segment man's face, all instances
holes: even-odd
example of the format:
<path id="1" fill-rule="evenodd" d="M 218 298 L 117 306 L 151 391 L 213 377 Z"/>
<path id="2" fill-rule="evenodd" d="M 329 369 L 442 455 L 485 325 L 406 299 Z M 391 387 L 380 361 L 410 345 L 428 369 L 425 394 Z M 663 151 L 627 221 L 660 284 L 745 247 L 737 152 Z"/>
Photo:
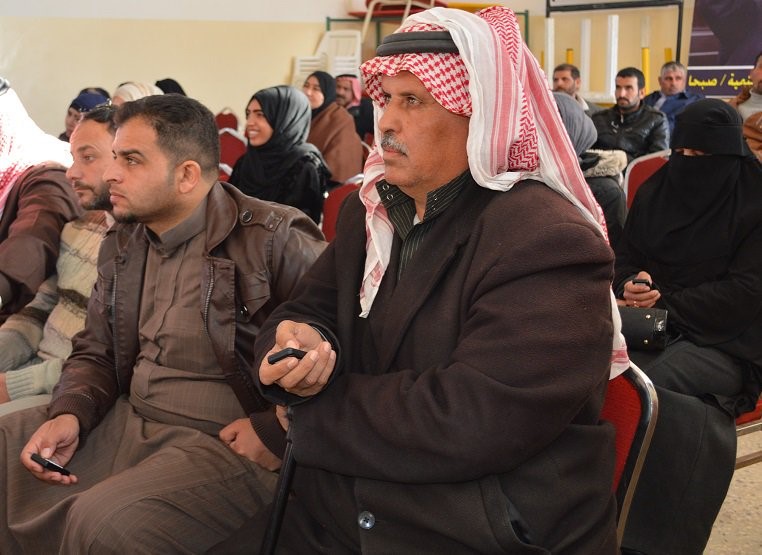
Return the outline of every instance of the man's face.
<path id="1" fill-rule="evenodd" d="M 762 56 L 760 56 L 755 65 L 750 72 L 749 77 L 752 82 L 752 89 L 755 93 L 762 94 Z"/>
<path id="2" fill-rule="evenodd" d="M 113 159 L 111 148 L 114 137 L 110 132 L 108 125 L 91 120 L 84 120 L 77 125 L 70 138 L 70 147 L 73 158 L 73 163 L 66 173 L 67 177 L 70 181 L 82 207 L 87 210 L 111 210 L 109 187 L 103 177 L 105 170 L 111 163 Z"/>
<path id="3" fill-rule="evenodd" d="M 340 106 L 346 107 L 353 101 L 354 97 L 351 80 L 347 78 L 336 78 L 336 88 L 337 96 L 336 101 Z"/>
<path id="4" fill-rule="evenodd" d="M 638 89 L 638 82 L 637 77 L 616 77 L 615 84 L 615 97 L 618 108 L 623 112 L 631 112 L 637 109 L 645 93 L 643 89 Z"/>
<path id="5" fill-rule="evenodd" d="M 425 200 L 426 193 L 447 183 L 468 169 L 466 145 L 469 125 L 469 118 L 453 114 L 441 106 L 426 89 L 419 79 L 409 72 L 404 71 L 395 76 L 381 76 L 381 82 L 385 97 L 386 108 L 379 122 L 379 128 L 382 134 L 382 147 L 387 181 L 400 187 L 407 194 L 417 200 Z"/>
<path id="6" fill-rule="evenodd" d="M 661 91 L 665 96 L 671 96 L 684 91 L 686 87 L 686 75 L 680 70 L 674 70 L 666 72 L 657 78 L 660 85 Z"/>
<path id="7" fill-rule="evenodd" d="M 572 76 L 571 71 L 567 70 L 560 70 L 553 73 L 553 90 L 557 92 L 563 92 L 572 96 L 578 91 L 581 84 L 581 78 L 574 79 Z"/>
<path id="8" fill-rule="evenodd" d="M 73 107 L 69 107 L 66 114 L 65 119 L 65 132 L 68 137 L 71 137 L 73 131 L 80 120 L 82 116 L 80 111 Z"/>
<path id="9" fill-rule="evenodd" d="M 117 129 L 113 145 L 113 159 L 103 176 L 110 185 L 110 199 L 113 206 L 112 213 L 117 221 L 126 223 L 141 222 L 158 234 L 170 228 L 178 221 L 179 209 L 179 194 L 176 183 L 179 178 L 176 171 L 178 168 L 158 146 L 156 132 L 146 120 L 138 116 L 127 121 Z"/>
<path id="10" fill-rule="evenodd" d="M 246 110 L 246 134 L 250 145 L 254 147 L 261 146 L 267 143 L 273 135 L 273 130 L 266 118 L 260 104 L 256 99 L 252 99 Z"/>

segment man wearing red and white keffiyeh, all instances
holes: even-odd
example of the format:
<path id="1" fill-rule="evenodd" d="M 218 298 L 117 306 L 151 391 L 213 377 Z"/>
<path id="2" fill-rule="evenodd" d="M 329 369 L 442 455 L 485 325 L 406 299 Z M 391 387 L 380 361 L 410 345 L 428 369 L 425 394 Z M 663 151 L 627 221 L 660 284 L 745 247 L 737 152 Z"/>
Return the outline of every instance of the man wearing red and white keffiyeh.
<path id="1" fill-rule="evenodd" d="M 495 7 L 479 12 L 479 18 L 460 10 L 429 10 L 409 18 L 397 32 L 448 30 L 460 53 L 415 53 L 373 58 L 361 66 L 368 94 L 378 103 L 377 119 L 383 115 L 384 105 L 380 76 L 408 71 L 416 75 L 440 104 L 450 112 L 470 117 L 470 131 L 467 146 L 470 171 L 476 182 L 483 187 L 506 192 L 522 179 L 535 178 L 572 202 L 590 222 L 605 231 L 603 214 L 587 185 L 543 73 L 521 37 L 517 20 L 509 9 Z M 368 253 L 365 277 L 360 295 L 364 315 L 368 313 L 388 261 L 391 241 L 390 227 L 375 186 L 384 174 L 383 152 L 379 144 L 367 160 L 361 196 L 368 212 Z M 615 327 L 613 338 L 611 378 L 621 374 L 630 366 L 621 329 L 621 321 L 612 292 L 612 317 Z M 469 74 L 479 75 L 478 80 L 469 81 Z"/>
<path id="2" fill-rule="evenodd" d="M 303 279 L 292 298 L 279 306 L 261 327 L 255 346 L 260 389 L 269 400 L 290 409 L 281 421 L 293 440 L 284 467 L 297 466 L 278 545 L 278 553 L 522 553 L 617 554 L 615 501 L 613 495 L 614 429 L 599 420 L 608 380 L 628 363 L 611 288 L 613 254 L 607 244 L 602 215 L 586 184 L 546 80 L 521 38 L 514 13 L 494 6 L 478 13 L 437 7 L 412 16 L 379 46 L 376 57 L 360 66 L 367 90 L 375 105 L 376 147 L 368 158 L 362 188 L 344 202 L 336 227 L 336 236 Z M 289 347 L 305 351 L 302 357 L 268 362 L 266 357 Z"/>
<path id="3" fill-rule="evenodd" d="M 67 167 L 72 163 L 68 145 L 41 130 L 29 116 L 14 90 L 9 87 L 0 94 L 0 217 L 9 194 L 19 176 L 32 166 L 48 161 L 58 163 Z"/>
<path id="4" fill-rule="evenodd" d="M 65 170 L 71 163 L 69 145 L 42 131 L 29 116 L 16 93 L 5 79 L 0 78 L 0 324 L 31 300 L 42 282 L 54 272 L 58 253 L 60 232 L 66 222 L 78 217 L 80 209 L 72 188 L 66 179 Z"/>

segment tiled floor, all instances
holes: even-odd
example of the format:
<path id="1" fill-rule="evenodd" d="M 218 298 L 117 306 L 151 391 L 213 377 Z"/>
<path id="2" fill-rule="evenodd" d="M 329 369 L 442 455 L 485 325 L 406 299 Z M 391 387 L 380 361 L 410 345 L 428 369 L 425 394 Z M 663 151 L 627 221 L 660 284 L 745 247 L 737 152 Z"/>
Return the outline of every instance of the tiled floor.
<path id="1" fill-rule="evenodd" d="M 727 496 L 716 521 L 709 541 L 704 555 L 762 555 L 762 462 L 736 471 Z M 756 432 L 739 438 L 738 449 L 739 454 L 762 448 L 762 432 Z"/>

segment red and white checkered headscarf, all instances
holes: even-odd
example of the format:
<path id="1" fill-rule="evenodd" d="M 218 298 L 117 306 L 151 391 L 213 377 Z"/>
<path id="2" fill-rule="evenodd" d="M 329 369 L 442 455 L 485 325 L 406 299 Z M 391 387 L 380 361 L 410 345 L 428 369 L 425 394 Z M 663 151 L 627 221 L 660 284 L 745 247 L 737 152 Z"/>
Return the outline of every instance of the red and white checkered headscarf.
<path id="1" fill-rule="evenodd" d="M 29 116 L 14 90 L 9 88 L 0 97 L 0 214 L 2 214 L 6 201 L 17 178 L 30 167 L 48 161 L 55 162 L 67 167 L 71 165 L 72 160 L 68 143 L 59 140 L 41 130 Z"/>
<path id="2" fill-rule="evenodd" d="M 348 83 L 352 92 L 352 99 L 346 106 L 347 109 L 360 105 L 362 96 L 362 84 L 357 76 L 345 74 L 337 76 L 336 79 L 337 85 L 340 81 L 344 81 Z"/>
<path id="3" fill-rule="evenodd" d="M 457 115 L 470 117 L 472 113 L 471 96 L 469 92 L 469 75 L 461 55 L 453 53 L 410 53 L 390 56 L 378 56 L 368 61 L 361 66 L 367 93 L 383 110 L 385 106 L 384 95 L 381 85 L 381 75 L 394 76 L 403 71 L 408 71 L 417 77 L 437 102 L 447 110 Z M 445 30 L 441 25 L 430 23 L 413 23 L 397 31 L 399 32 L 441 31 Z"/>
<path id="4" fill-rule="evenodd" d="M 375 102 L 376 138 L 380 137 L 378 122 L 384 110 L 384 100 L 380 85 L 381 75 L 393 76 L 405 70 L 415 75 L 438 102 L 448 111 L 470 117 L 467 149 L 470 173 L 480 186 L 505 192 L 520 180 L 532 178 L 542 182 L 574 204 L 588 220 L 606 234 L 603 214 L 584 179 L 573 147 L 566 131 L 544 74 L 523 40 L 515 14 L 507 8 L 494 6 L 474 14 L 458 9 L 434 8 L 410 16 L 396 32 L 448 30 L 459 53 L 418 53 L 377 56 L 360 67 L 368 93 Z M 366 162 L 360 196 L 366 208 L 367 251 L 364 276 L 360 294 L 362 317 L 368 315 L 388 264 L 394 230 L 374 185 L 385 175 L 381 147 L 378 143 Z M 616 302 L 612 291 L 611 300 L 615 330 L 612 357 L 612 377 L 624 371 L 629 365 Z"/>

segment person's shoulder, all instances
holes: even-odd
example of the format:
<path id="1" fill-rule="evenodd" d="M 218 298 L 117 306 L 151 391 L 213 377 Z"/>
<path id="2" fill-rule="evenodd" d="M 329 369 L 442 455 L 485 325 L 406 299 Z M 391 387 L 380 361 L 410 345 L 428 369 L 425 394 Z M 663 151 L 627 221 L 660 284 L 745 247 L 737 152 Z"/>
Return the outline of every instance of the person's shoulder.
<path id="1" fill-rule="evenodd" d="M 542 182 L 534 179 L 527 179 L 517 183 L 507 192 L 494 194 L 492 198 L 484 212 L 488 218 L 494 218 L 504 224 L 513 218 L 518 225 L 522 226 L 527 222 L 535 222 L 539 225 L 567 222 L 581 223 L 586 222 L 580 211 L 565 198 Z"/>
<path id="2" fill-rule="evenodd" d="M 545 245 L 549 248 L 556 248 L 556 241 L 568 242 L 586 250 L 593 249 L 605 244 L 601 233 L 592 222 L 585 218 L 581 211 L 567 199 L 541 182 L 534 180 L 525 180 L 515 184 L 509 191 L 495 194 L 481 214 L 474 233 L 475 240 L 495 241 L 495 237 L 505 237 L 520 251 L 528 246 L 537 247 Z M 514 247 L 510 247 L 505 252 L 515 252 Z"/>
<path id="3" fill-rule="evenodd" d="M 325 167 L 325 165 L 316 147 L 310 143 L 305 143 L 313 148 L 308 147 L 302 150 L 297 153 L 297 158 L 295 163 L 301 166 L 305 166 L 306 165 L 317 169 Z"/>
<path id="4" fill-rule="evenodd" d="M 302 211 L 296 208 L 278 203 L 259 199 L 245 194 L 234 186 L 223 182 L 217 182 L 222 188 L 222 194 L 226 194 L 232 200 L 236 218 L 242 226 L 247 227 L 258 225 L 273 232 L 284 220 L 288 222 L 306 216 Z M 211 208 L 216 211 L 225 209 L 218 206 Z"/>
<path id="5" fill-rule="evenodd" d="M 661 94 L 660 90 L 656 90 L 651 93 L 645 96 L 643 100 L 645 104 L 649 106 L 653 106 L 658 100 L 660 98 Z"/>
<path id="6" fill-rule="evenodd" d="M 70 190 L 70 186 L 65 174 L 67 170 L 66 167 L 54 162 L 44 162 L 27 168 L 19 178 L 18 182 L 20 186 L 28 185 L 31 183 L 37 183 L 41 181 L 46 181 L 58 184 L 64 184 Z"/>
<path id="7" fill-rule="evenodd" d="M 102 210 L 86 210 L 81 216 L 65 224 L 64 229 L 72 228 L 79 230 L 87 230 L 91 232 L 104 232 L 109 227 L 109 223 L 106 211 Z"/>
<path id="8" fill-rule="evenodd" d="M 45 162 L 26 169 L 24 173 L 19 176 L 15 186 L 11 190 L 9 198 L 12 203 L 18 203 L 25 199 L 36 199 L 69 221 L 81 215 L 82 210 L 72 187 L 66 176 L 66 167 L 53 162 Z"/>
<path id="9" fill-rule="evenodd" d="M 699 92 L 692 91 L 687 89 L 680 93 L 683 98 L 688 101 L 693 102 L 705 98 L 703 94 Z"/>
<path id="10" fill-rule="evenodd" d="M 333 120 L 337 122 L 347 123 L 348 122 L 354 125 L 354 119 L 347 109 L 334 102 L 334 103 L 327 107 L 325 111 L 327 118 Z"/>
<path id="11" fill-rule="evenodd" d="M 604 122 L 609 120 L 619 115 L 613 106 L 611 107 L 601 107 L 601 109 L 594 112 L 590 113 L 589 117 L 595 122 Z"/>
<path id="12" fill-rule="evenodd" d="M 663 121 L 666 122 L 667 118 L 666 114 L 660 110 L 645 104 L 641 107 L 643 115 L 657 122 Z"/>
<path id="13" fill-rule="evenodd" d="M 592 114 L 599 112 L 605 109 L 605 107 L 586 99 L 583 99 L 586 107 L 585 112 L 588 116 L 592 116 Z"/>

